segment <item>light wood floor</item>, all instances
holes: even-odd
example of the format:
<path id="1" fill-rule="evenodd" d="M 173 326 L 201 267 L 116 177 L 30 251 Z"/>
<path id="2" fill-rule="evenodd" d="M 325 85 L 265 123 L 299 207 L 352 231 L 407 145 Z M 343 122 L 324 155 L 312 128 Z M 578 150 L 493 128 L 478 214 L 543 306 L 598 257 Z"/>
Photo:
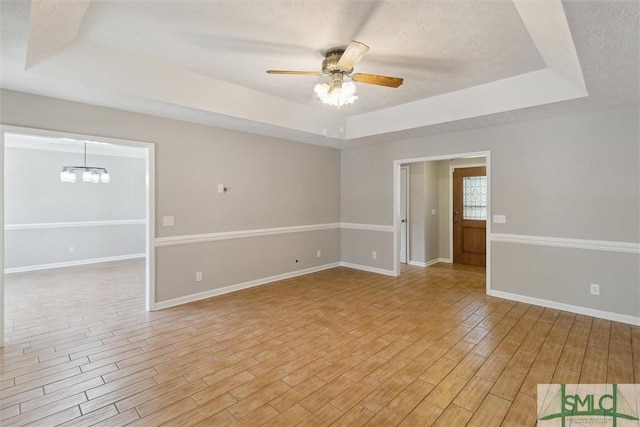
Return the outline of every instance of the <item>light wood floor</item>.
<path id="1" fill-rule="evenodd" d="M 149 314 L 144 311 L 143 266 L 139 260 L 129 261 L 6 276 L 7 343 L 1 353 L 0 392 L 2 425 L 176 425 L 348 425 L 535 426 L 536 383 L 640 383 L 640 328 L 484 296 L 484 269 L 437 265 L 426 268 L 406 267 L 399 279 L 339 268 Z"/>

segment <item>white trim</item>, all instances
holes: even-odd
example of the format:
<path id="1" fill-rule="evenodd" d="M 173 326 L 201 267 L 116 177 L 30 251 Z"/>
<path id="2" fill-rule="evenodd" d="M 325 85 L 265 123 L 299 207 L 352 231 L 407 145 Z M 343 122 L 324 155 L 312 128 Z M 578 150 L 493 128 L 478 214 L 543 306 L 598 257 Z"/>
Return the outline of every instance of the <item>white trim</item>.
<path id="1" fill-rule="evenodd" d="M 131 225 L 146 224 L 146 219 L 132 219 L 130 220 L 115 220 L 93 221 L 60 222 L 56 223 L 37 223 L 15 224 L 6 224 L 4 227 L 5 230 L 40 229 L 57 228 L 93 227 L 106 226 Z"/>
<path id="2" fill-rule="evenodd" d="M 331 263 L 319 266 L 268 277 L 210 290 L 203 292 L 189 295 L 165 301 L 157 302 L 154 307 L 159 310 L 209 298 L 250 288 L 259 286 L 278 281 L 300 276 L 333 268 L 340 266 L 340 263 Z"/>
<path id="3" fill-rule="evenodd" d="M 161 247 L 190 244 L 211 242 L 218 241 L 258 237 L 294 233 L 327 230 L 340 228 L 340 223 L 330 223 L 328 224 L 323 224 L 272 228 L 234 231 L 176 236 L 160 237 L 155 240 L 155 247 Z"/>
<path id="4" fill-rule="evenodd" d="M 550 308 L 609 320 L 640 326 L 640 317 L 627 315 L 578 306 L 537 298 L 500 291 L 494 290 L 489 290 L 488 295 L 509 300 Z"/>
<path id="5" fill-rule="evenodd" d="M 155 311 L 156 286 L 155 277 L 155 206 L 155 178 L 156 174 L 155 167 L 155 145 L 150 143 L 145 143 L 147 154 L 145 161 L 146 165 L 145 186 L 146 184 L 146 210 L 145 214 L 146 224 L 146 235 L 145 250 L 146 254 L 145 277 L 145 309 L 148 311 Z"/>
<path id="6" fill-rule="evenodd" d="M 393 184 L 392 188 L 393 194 L 393 204 L 392 208 L 393 212 L 393 272 L 395 277 L 400 276 L 401 268 L 400 264 L 399 249 L 401 242 L 400 231 L 401 211 L 400 213 L 401 196 L 400 198 L 401 190 L 401 168 L 403 163 L 408 163 L 395 160 L 393 164 Z"/>
<path id="7" fill-rule="evenodd" d="M 491 241 L 543 246 L 579 249 L 625 253 L 640 254 L 640 243 L 635 243 L 610 241 L 590 240 L 567 238 L 561 238 L 538 236 L 507 234 L 496 233 L 491 235 Z"/>
<path id="8" fill-rule="evenodd" d="M 336 229 L 348 229 L 363 230 L 381 232 L 393 232 L 393 226 L 365 224 L 347 223 L 329 223 L 325 224 L 317 224 L 311 225 L 256 229 L 187 235 L 183 235 L 162 237 L 155 239 L 155 247 L 162 247 L 201 243 L 268 236 L 294 233 L 318 231 Z"/>
<path id="9" fill-rule="evenodd" d="M 345 262 L 339 262 L 339 266 L 350 268 L 363 271 L 395 277 L 397 276 L 393 270 L 390 270 L 373 267 Z"/>
<path id="10" fill-rule="evenodd" d="M 421 267 L 427 267 L 438 263 L 441 262 L 441 258 L 437 258 L 426 262 L 415 261 L 411 260 L 408 263 L 409 265 Z"/>
<path id="11" fill-rule="evenodd" d="M 6 275 L 7 274 L 32 271 L 50 269 L 69 267 L 85 265 L 99 263 L 117 261 L 146 257 L 146 253 L 140 253 L 138 254 L 133 254 L 109 257 L 79 260 L 64 262 L 45 264 L 20 267 L 7 268 L 3 270 Z"/>
<path id="12" fill-rule="evenodd" d="M 394 230 L 393 225 L 376 225 L 372 224 L 350 223 L 340 223 L 340 227 L 344 229 L 365 230 L 371 231 L 386 232 L 393 232 Z"/>
<path id="13" fill-rule="evenodd" d="M 438 262 L 441 263 L 450 263 L 448 264 L 452 263 L 452 260 L 448 258 L 438 258 Z"/>

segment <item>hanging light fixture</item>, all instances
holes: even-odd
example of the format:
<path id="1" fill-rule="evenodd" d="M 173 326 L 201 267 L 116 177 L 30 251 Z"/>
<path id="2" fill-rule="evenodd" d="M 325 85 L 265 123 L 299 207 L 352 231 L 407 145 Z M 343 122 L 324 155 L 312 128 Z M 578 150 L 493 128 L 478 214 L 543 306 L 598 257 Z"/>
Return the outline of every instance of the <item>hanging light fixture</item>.
<path id="1" fill-rule="evenodd" d="M 358 98 L 355 94 L 356 90 L 356 86 L 352 79 L 340 72 L 334 72 L 332 75 L 332 81 L 328 83 L 323 83 L 315 85 L 314 90 L 317 95 L 322 102 L 329 105 L 335 106 L 339 108 L 344 105 L 352 104 Z"/>
<path id="2" fill-rule="evenodd" d="M 82 180 L 84 182 L 99 183 L 106 183 L 110 182 L 110 176 L 107 170 L 101 167 L 93 167 L 87 166 L 86 160 L 87 150 L 87 144 L 85 141 L 84 146 L 84 166 L 64 166 L 60 174 L 60 178 L 62 182 L 75 183 L 77 180 L 77 174 L 81 174 Z"/>

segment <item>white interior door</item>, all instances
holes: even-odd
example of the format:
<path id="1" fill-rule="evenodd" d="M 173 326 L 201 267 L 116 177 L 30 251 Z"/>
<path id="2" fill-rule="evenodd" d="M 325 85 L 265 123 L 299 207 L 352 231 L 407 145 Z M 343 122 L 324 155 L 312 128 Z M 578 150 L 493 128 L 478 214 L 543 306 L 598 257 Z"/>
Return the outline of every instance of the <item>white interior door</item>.
<path id="1" fill-rule="evenodd" d="M 400 231 L 400 262 L 406 264 L 408 256 L 408 168 L 402 167 L 400 171 L 400 183 L 401 187 L 400 192 L 400 218 L 401 222 Z"/>

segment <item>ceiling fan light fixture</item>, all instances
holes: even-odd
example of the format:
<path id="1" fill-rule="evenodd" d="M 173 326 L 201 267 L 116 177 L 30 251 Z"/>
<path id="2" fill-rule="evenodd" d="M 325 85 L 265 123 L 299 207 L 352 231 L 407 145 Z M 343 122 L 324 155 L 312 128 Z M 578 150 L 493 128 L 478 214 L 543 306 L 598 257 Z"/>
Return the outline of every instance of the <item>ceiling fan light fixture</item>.
<path id="1" fill-rule="evenodd" d="M 314 90 L 320 100 L 324 103 L 338 108 L 352 103 L 358 98 L 355 94 L 356 90 L 355 82 L 381 86 L 395 88 L 403 84 L 403 78 L 364 73 L 353 73 L 354 67 L 363 57 L 369 51 L 369 47 L 363 43 L 352 40 L 346 48 L 336 48 L 328 50 L 322 63 L 322 71 L 267 70 L 267 74 L 300 75 L 318 75 L 331 76 L 331 82 L 316 84 Z"/>
<path id="2" fill-rule="evenodd" d="M 356 90 L 356 84 L 352 81 L 343 81 L 341 85 L 333 85 L 330 83 L 315 84 L 314 90 L 319 99 L 325 104 L 338 107 L 339 108 L 345 105 L 351 104 L 358 98 L 355 94 Z"/>

